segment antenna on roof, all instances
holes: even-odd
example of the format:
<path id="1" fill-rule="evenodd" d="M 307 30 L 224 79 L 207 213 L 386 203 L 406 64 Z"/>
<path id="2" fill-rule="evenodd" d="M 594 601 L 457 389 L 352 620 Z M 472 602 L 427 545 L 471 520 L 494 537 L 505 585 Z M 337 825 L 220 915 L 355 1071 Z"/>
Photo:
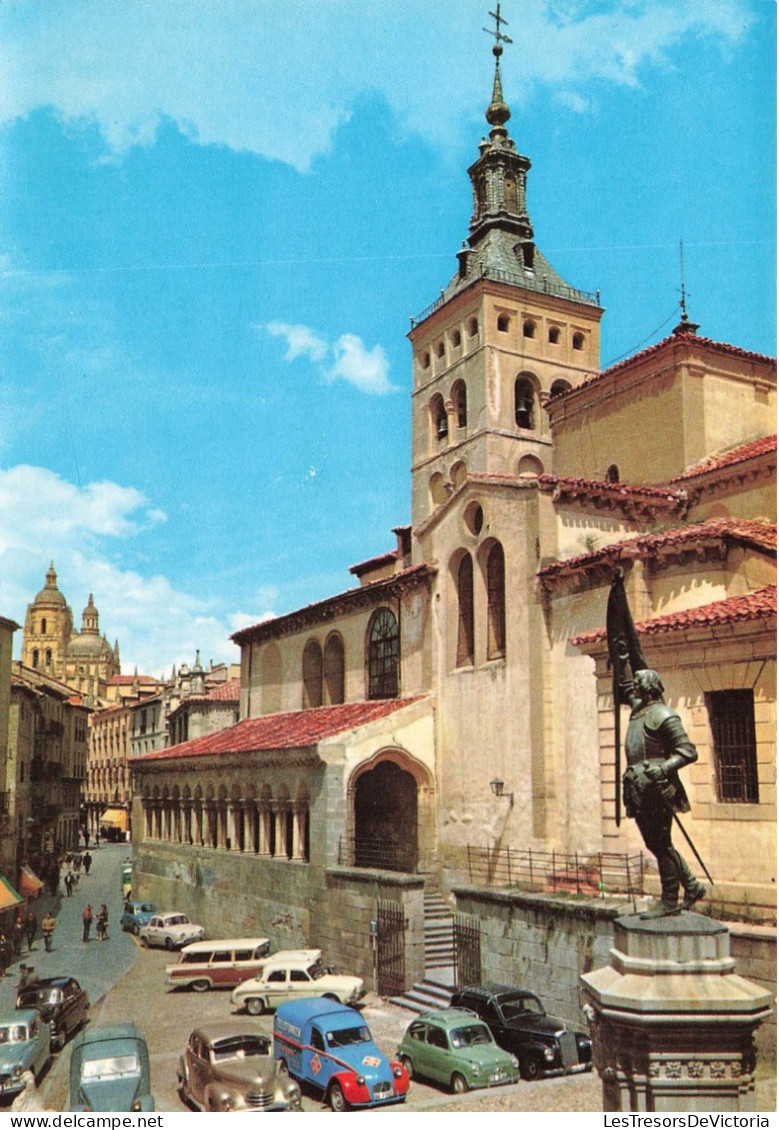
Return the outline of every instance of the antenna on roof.
<path id="1" fill-rule="evenodd" d="M 687 334 L 695 334 L 699 328 L 698 324 L 692 323 L 689 318 L 687 310 L 687 295 L 684 274 L 684 255 L 683 242 L 680 238 L 679 244 L 681 292 L 680 304 L 682 315 L 679 323 L 672 332 L 676 336 Z"/>

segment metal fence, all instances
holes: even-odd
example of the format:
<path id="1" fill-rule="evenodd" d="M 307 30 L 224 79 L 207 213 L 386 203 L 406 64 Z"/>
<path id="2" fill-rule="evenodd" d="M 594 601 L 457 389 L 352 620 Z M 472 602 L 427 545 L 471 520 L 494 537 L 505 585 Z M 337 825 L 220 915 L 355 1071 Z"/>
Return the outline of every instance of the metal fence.
<path id="1" fill-rule="evenodd" d="M 413 873 L 417 870 L 418 855 L 416 846 L 405 839 L 394 840 L 390 838 L 339 837 L 338 860 L 339 865 Z"/>
<path id="2" fill-rule="evenodd" d="M 467 845 L 468 878 L 473 885 L 508 886 L 527 891 L 551 893 L 569 893 L 604 897 L 611 893 L 643 895 L 646 867 L 643 853 L 632 855 L 621 853 L 569 854 L 528 849 L 495 848 Z"/>

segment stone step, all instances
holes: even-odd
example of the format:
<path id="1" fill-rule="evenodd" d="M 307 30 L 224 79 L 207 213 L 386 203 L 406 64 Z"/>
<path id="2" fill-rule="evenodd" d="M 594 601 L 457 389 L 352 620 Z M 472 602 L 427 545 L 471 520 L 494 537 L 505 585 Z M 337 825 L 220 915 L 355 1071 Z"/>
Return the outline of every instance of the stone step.
<path id="1" fill-rule="evenodd" d="M 427 1010 L 448 1007 L 451 1000 L 452 989 L 442 983 L 426 978 L 423 982 L 415 984 L 412 988 L 400 996 L 390 998 L 391 1003 L 418 1014 Z"/>

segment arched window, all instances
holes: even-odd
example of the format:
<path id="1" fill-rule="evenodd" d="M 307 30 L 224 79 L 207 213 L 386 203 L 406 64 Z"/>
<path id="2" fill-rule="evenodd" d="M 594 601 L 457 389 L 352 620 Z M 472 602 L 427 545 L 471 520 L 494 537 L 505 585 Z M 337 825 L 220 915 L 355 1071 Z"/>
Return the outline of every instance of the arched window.
<path id="1" fill-rule="evenodd" d="M 452 388 L 452 399 L 458 428 L 465 428 L 467 425 L 467 392 L 465 382 L 461 380 L 457 380 Z"/>
<path id="2" fill-rule="evenodd" d="M 497 329 L 501 332 L 508 332 L 510 328 L 510 316 L 506 313 L 502 313 L 498 316 L 497 323 Z"/>
<path id="3" fill-rule="evenodd" d="M 444 358 L 445 354 L 445 345 L 443 340 L 438 342 L 436 349 L 436 354 L 439 359 Z"/>
<path id="4" fill-rule="evenodd" d="M 41 634 L 45 634 L 47 630 L 47 620 L 46 618 L 42 618 L 41 623 Z"/>
<path id="5" fill-rule="evenodd" d="M 439 441 L 446 439 L 448 436 L 448 418 L 443 398 L 439 393 L 431 399 L 430 405 L 430 412 L 434 438 Z"/>
<path id="6" fill-rule="evenodd" d="M 556 326 L 552 326 L 549 330 L 548 335 L 548 339 L 550 343 L 555 344 L 559 344 L 560 334 L 560 329 Z"/>
<path id="7" fill-rule="evenodd" d="M 473 337 L 477 336 L 479 331 L 478 320 L 474 317 L 468 321 L 467 328 L 468 336 Z"/>
<path id="8" fill-rule="evenodd" d="M 325 642 L 324 657 L 324 678 L 326 702 L 331 705 L 343 703 L 345 699 L 345 657 L 343 639 L 336 633 L 332 633 Z"/>
<path id="9" fill-rule="evenodd" d="M 32 666 L 36 669 L 39 665 L 39 653 L 38 649 L 34 649 L 32 653 Z"/>
<path id="10" fill-rule="evenodd" d="M 606 481 L 610 483 L 618 483 L 620 479 L 618 466 L 615 464 L 611 464 L 606 471 Z"/>
<path id="11" fill-rule="evenodd" d="M 399 632 L 397 619 L 389 608 L 381 608 L 375 612 L 370 622 L 368 637 L 368 699 L 380 699 L 397 697 L 399 693 Z"/>
<path id="12" fill-rule="evenodd" d="M 520 376 L 515 383 L 515 420 L 518 427 L 524 429 L 533 430 L 535 426 L 535 390 L 533 384 L 528 378 Z"/>
<path id="13" fill-rule="evenodd" d="M 501 544 L 496 542 L 490 550 L 487 559 L 487 597 L 488 601 L 487 614 L 487 654 L 490 659 L 505 656 L 505 565 L 504 554 Z"/>
<path id="14" fill-rule="evenodd" d="M 577 332 L 573 334 L 572 343 L 573 349 L 579 351 L 584 349 L 585 341 L 585 335 L 581 332 Z"/>
<path id="15" fill-rule="evenodd" d="M 459 347 L 461 344 L 461 333 L 459 329 L 452 330 L 451 340 L 453 347 Z"/>
<path id="16" fill-rule="evenodd" d="M 52 650 L 48 647 L 45 652 L 45 666 L 51 666 L 52 662 Z"/>
<path id="17" fill-rule="evenodd" d="M 323 671 L 323 660 L 321 647 L 317 640 L 310 640 L 304 648 L 302 665 L 303 669 L 303 709 L 321 707 L 323 699 L 322 675 Z"/>
<path id="18" fill-rule="evenodd" d="M 525 319 L 523 326 L 523 337 L 531 339 L 535 337 L 536 325 L 532 319 Z"/>
<path id="19" fill-rule="evenodd" d="M 456 667 L 472 665 L 474 660 L 474 625 L 473 602 L 473 563 L 469 554 L 465 554 L 460 561 L 457 571 L 457 605 L 458 623 L 456 653 Z"/>
<path id="20" fill-rule="evenodd" d="M 553 397 L 569 390 L 572 386 L 566 379 L 558 378 L 551 384 L 550 395 Z"/>

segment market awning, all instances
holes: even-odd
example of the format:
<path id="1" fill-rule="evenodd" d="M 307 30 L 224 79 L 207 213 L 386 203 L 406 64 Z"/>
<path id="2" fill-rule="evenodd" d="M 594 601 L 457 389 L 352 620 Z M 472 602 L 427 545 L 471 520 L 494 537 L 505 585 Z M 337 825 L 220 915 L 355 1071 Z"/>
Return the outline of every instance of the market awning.
<path id="1" fill-rule="evenodd" d="M 127 832 L 127 810 L 120 808 L 108 808 L 102 815 L 100 819 L 100 827 L 115 829 L 123 832 Z"/>
<path id="2" fill-rule="evenodd" d="M 5 909 L 21 904 L 24 900 L 20 894 L 16 891 L 5 876 L 0 875 L 0 910 Z"/>

